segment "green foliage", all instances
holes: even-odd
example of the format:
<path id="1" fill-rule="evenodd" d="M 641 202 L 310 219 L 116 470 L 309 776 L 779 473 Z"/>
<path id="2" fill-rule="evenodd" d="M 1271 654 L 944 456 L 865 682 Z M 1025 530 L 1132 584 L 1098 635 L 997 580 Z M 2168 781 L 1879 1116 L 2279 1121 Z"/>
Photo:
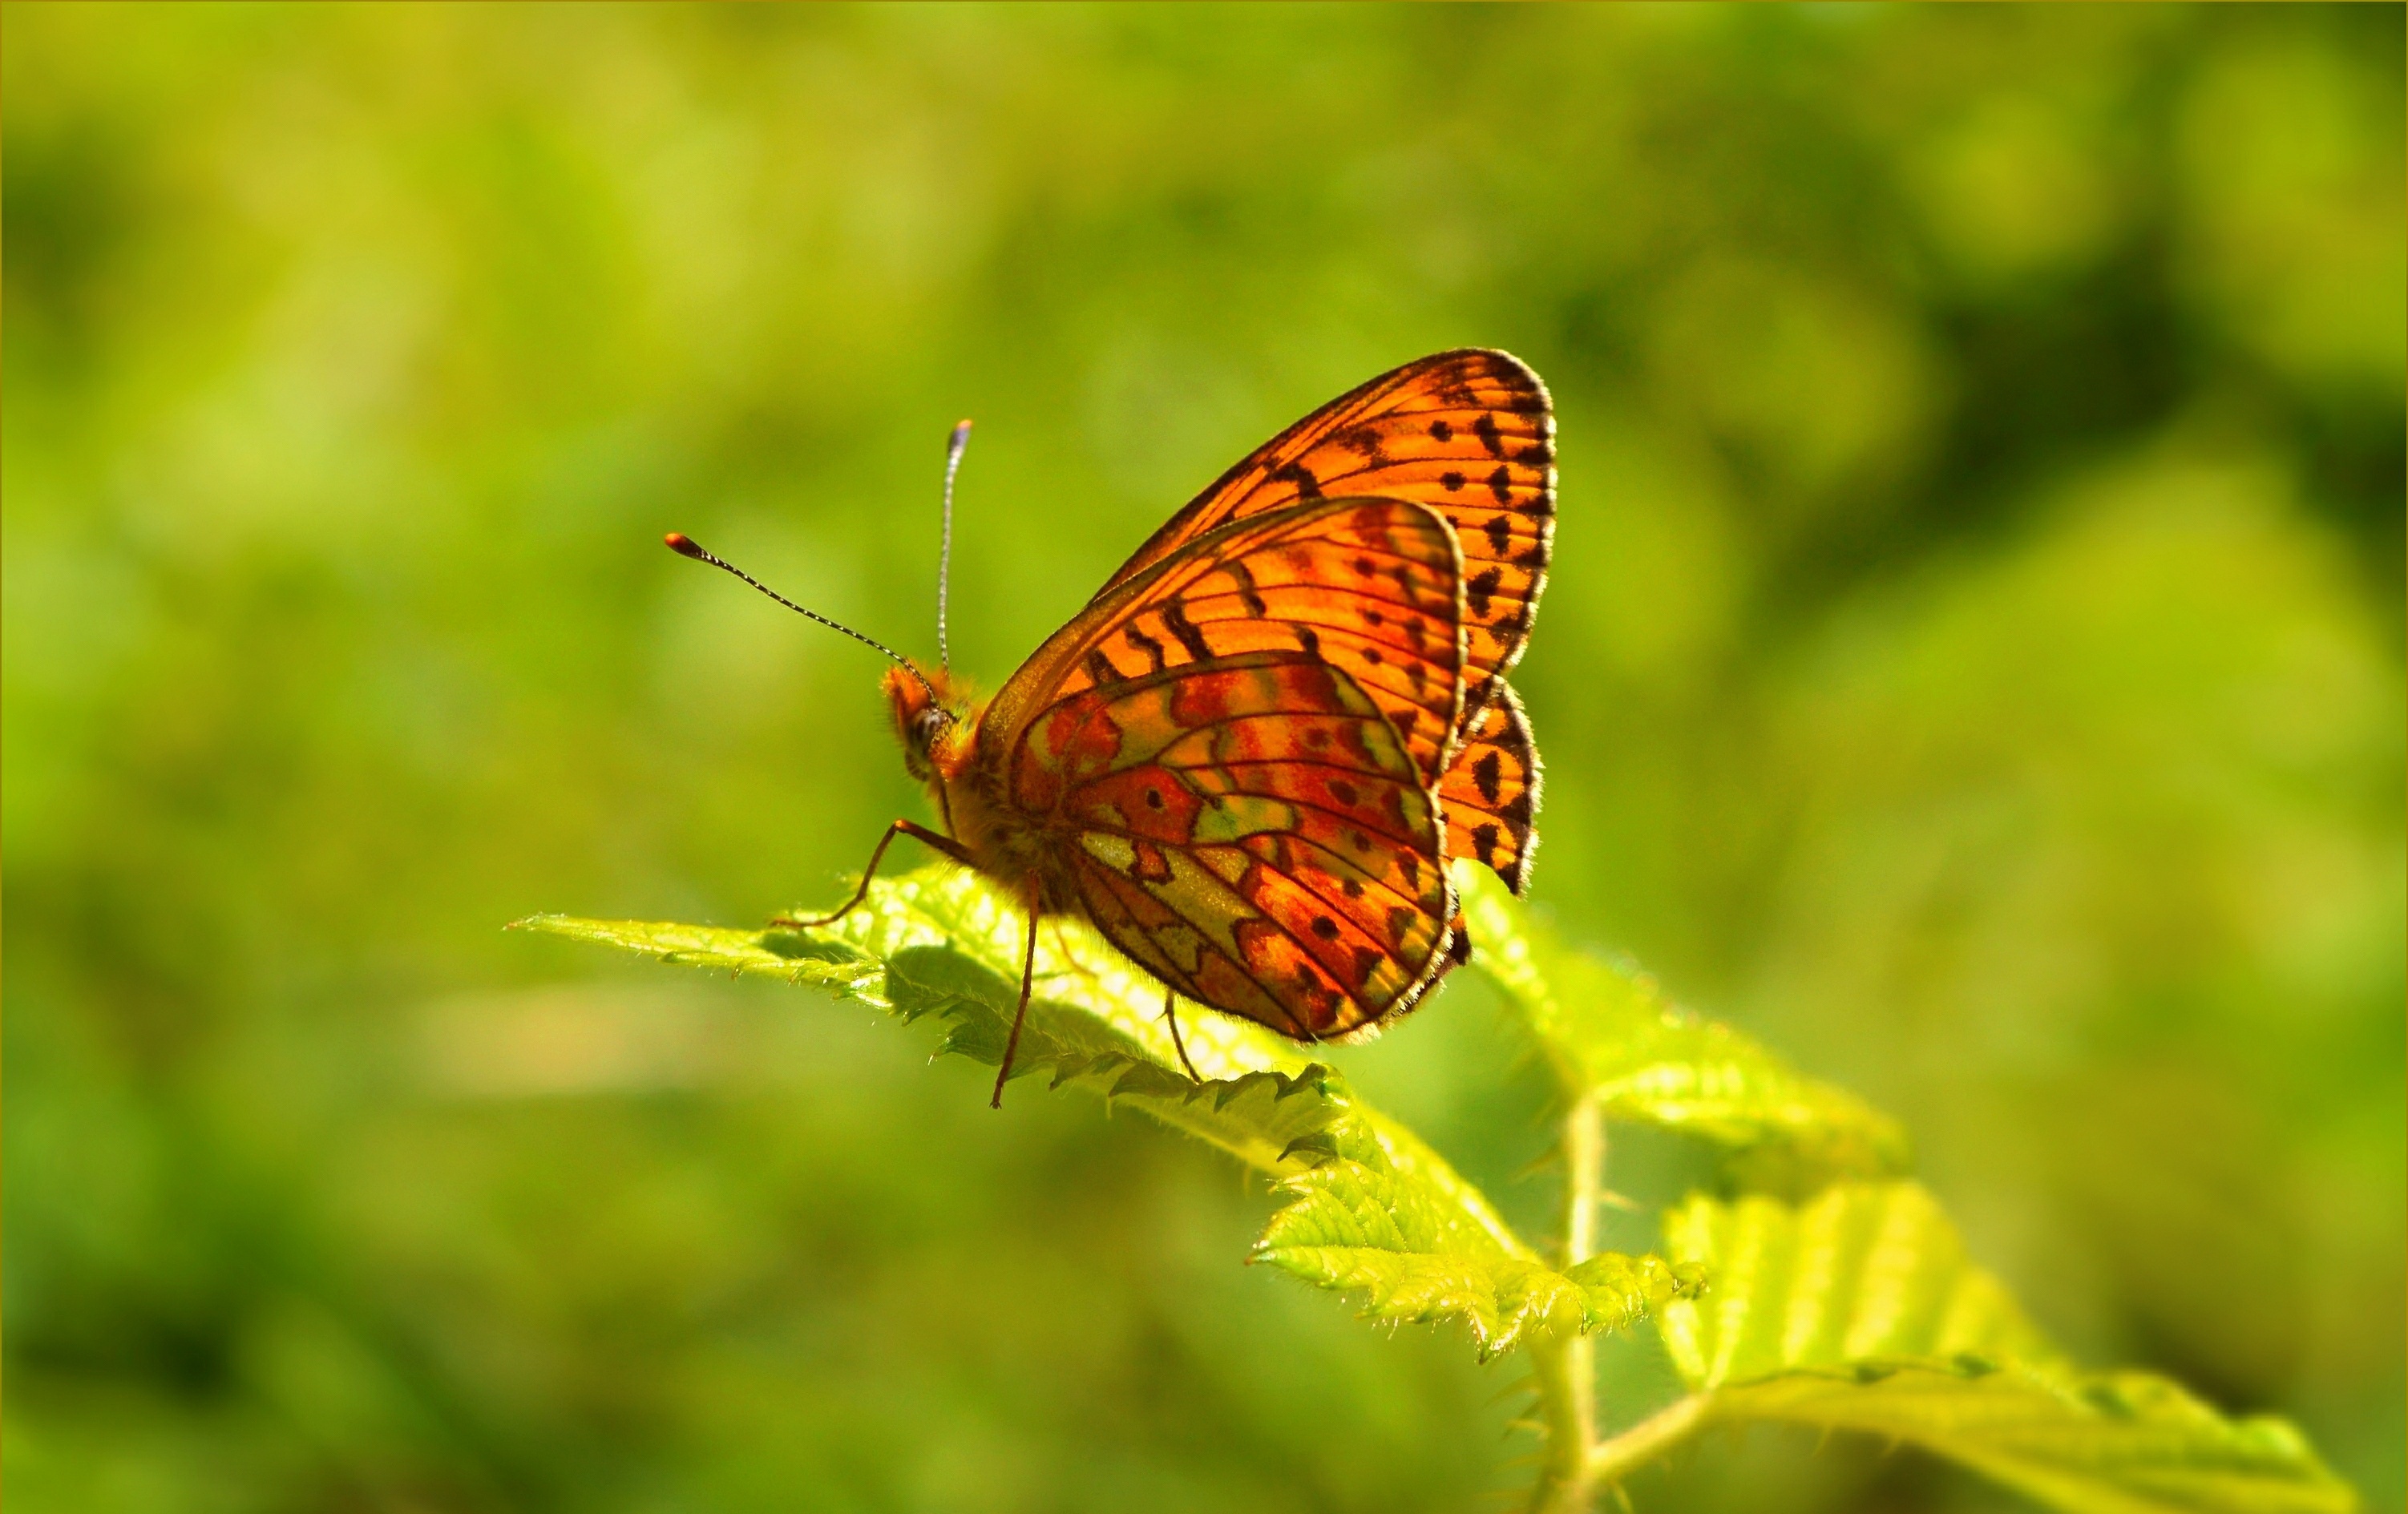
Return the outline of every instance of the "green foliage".
<path id="1" fill-rule="evenodd" d="M 689 530 L 786 594 L 926 658 L 943 435 L 974 415 L 952 563 L 953 671 L 992 690 L 1184 498 L 1306 408 L 1401 359 L 1462 341 L 1507 347 L 1546 377 L 1561 419 L 1562 528 L 1521 688 L 1548 765 L 1536 890 L 1571 941 L 1624 947 L 1675 995 L 1894 1117 L 1983 1256 L 2081 1360 L 2172 1371 L 2212 1403 L 2291 1415 L 2379 1514 L 2408 1499 L 2402 813 L 2402 8 L 2399 6 L 77 6 L 6 7 L 0 544 L 5 841 L 6 1491 L 15 1514 L 842 1508 L 1404 1514 L 1483 1507 L 1526 1447 L 1498 1378 L 1594 1340 L 1528 1345 L 1481 1369 L 1455 1329 L 1363 1329 L 1332 1296 L 1237 1259 L 1269 1213 L 1253 1169 L 1025 1078 L 992 1115 L 979 1069 L 868 1007 L 491 927 L 529 911 L 755 924 L 797 897 L 824 908 L 894 816 L 929 817 L 893 748 L 873 654 L 660 549 Z M 1534 1244 L 1554 1228 L 1550 1066 L 1471 971 L 1395 1036 L 1314 1054 L 1438 1150 Z M 1629 1486 L 1645 1514 L 1996 1510 L 1996 1490 L 1921 1455 L 1805 1433 L 1712 1439 Z M 1622 1124 L 1595 1243 L 1642 1253 L 1711 1153 Z M 1651 1325 L 1597 1344 L 1600 1423 L 1638 1419 L 1675 1379 Z M 1820 1174 L 1709 1173 L 1713 1193 L 1812 1193 Z"/>
<path id="2" fill-rule="evenodd" d="M 1667 1244 L 1684 1259 L 1714 1267 L 1721 1285 L 1710 1306 L 1687 1306 L 1664 1323 L 1664 1335 L 1682 1377 L 1693 1389 L 1709 1390 L 1792 1371 L 1820 1371 L 1865 1379 L 1865 1366 L 1906 1359 L 1969 1364 L 1974 1375 L 2003 1359 L 2042 1365 L 2055 1357 L 1995 1278 L 1971 1264 L 1955 1232 L 1928 1193 L 1911 1181 L 1835 1186 L 1799 1208 L 1755 1195 L 1727 1204 L 1696 1196 L 1664 1215 Z"/>
<path id="3" fill-rule="evenodd" d="M 1529 1339 L 1619 1329 L 1698 1285 L 1702 1270 L 1677 1271 L 1658 1257 L 1606 1253 L 1561 1270 L 1539 1263 L 1510 1236 L 1470 1221 L 1461 1206 L 1430 1203 L 1428 1190 L 1375 1155 L 1370 1161 L 1332 1160 L 1282 1185 L 1289 1202 L 1276 1213 L 1254 1250 L 1255 1258 L 1325 1288 L 1368 1292 L 1367 1318 L 1412 1321 L 1460 1320 L 1467 1325 L 1483 1358 L 1512 1349 Z"/>
<path id="4" fill-rule="evenodd" d="M 1680 1009 L 1667 999 L 1654 978 L 1623 964 L 1567 950 L 1550 929 L 1529 917 L 1491 873 L 1467 874 L 1461 893 L 1483 968 L 1504 988 L 1567 1088 L 1597 1101 L 1609 1119 L 1678 1131 L 1727 1149 L 1729 1175 L 1746 1186 L 1807 1189 L 1831 1178 L 1890 1173 L 1903 1168 L 1908 1148 L 1898 1123 L 1850 1093 L 1799 1075 L 1773 1053 L 1733 1029 Z"/>
<path id="5" fill-rule="evenodd" d="M 1703 1402 L 1692 1401 L 1693 1422 L 1773 1421 L 1876 1435 L 1956 1460 L 2057 1508 L 2141 1514 L 2214 1511 L 2217 1514 L 2327 1514 L 2357 1506 L 2351 1491 L 2327 1471 L 2294 1427 L 2275 1418 L 2226 1419 L 2168 1378 L 2143 1373 L 2086 1374 L 2072 1369 L 2039 1336 L 1995 1278 L 1970 1264 L 1956 1233 L 1924 1189 L 1903 1182 L 1837 1185 L 1800 1207 L 1755 1195 L 1730 1204 L 1696 1196 L 1664 1217 L 1667 1249 L 1682 1261 L 1713 1269 L 1717 1286 L 1711 1299 L 1674 1302 L 1662 1313 L 1661 1333 L 1684 1381 Z"/>
<path id="6" fill-rule="evenodd" d="M 2142 1373 L 2080 1374 L 2043 1340 L 1997 1278 L 1971 1264 L 1955 1229 L 1918 1184 L 1849 1178 L 1903 1164 L 1897 1125 L 1848 1093 L 1805 1078 L 1738 1033 L 1672 1007 L 1646 976 L 1566 949 L 1484 872 L 1460 876 L 1482 965 L 1506 989 L 1581 1118 L 1657 1125 L 1729 1149 L 1742 1182 L 1769 1172 L 1821 1191 L 1800 1206 L 1757 1193 L 1729 1200 L 1696 1193 L 1662 1216 L 1669 1258 L 1602 1251 L 1550 1266 L 1442 1157 L 1351 1093 L 1339 1074 L 1256 1027 L 1201 1014 L 1212 1078 L 1197 1084 L 1176 1071 L 1152 988 L 1077 924 L 1047 921 L 1018 1066 L 1135 1107 L 1276 1177 L 1282 1199 L 1252 1256 L 1318 1287 L 1364 1295 L 1367 1320 L 1462 1324 L 1483 1360 L 1521 1347 L 1539 1353 L 1653 1316 L 1687 1396 L 1620 1436 L 1551 1461 L 1532 1498 L 1537 1508 L 1570 1508 L 1706 1425 L 1766 1421 L 1877 1435 L 1952 1459 L 2057 1508 L 2123 1514 L 2332 1514 L 2356 1505 L 2292 1426 L 2272 1418 L 2229 1421 L 2168 1379 Z M 1025 925 L 974 874 L 949 868 L 872 884 L 863 906 L 831 928 L 752 931 L 537 916 L 523 927 L 652 954 L 682 964 L 774 976 L 944 1025 L 939 1051 L 999 1063 L 1018 990 L 1005 972 Z M 1589 1393 L 1585 1358 L 1571 1372 L 1542 1360 L 1532 1378 L 1542 1398 Z M 1551 1423 L 1579 1425 L 1588 1414 L 1559 1405 Z M 1575 1172 L 1571 1206 L 1598 1201 Z"/>
<path id="7" fill-rule="evenodd" d="M 1054 1086 L 1082 1085 L 1210 1143 L 1280 1178 L 1287 1199 L 1255 1250 L 1256 1259 L 1327 1288 L 1367 1293 L 1372 1318 L 1462 1321 L 1483 1357 L 1513 1348 L 1534 1334 L 1577 1334 L 1627 1325 L 1685 1285 L 1661 1259 L 1601 1255 L 1565 1274 L 1541 1264 L 1477 1191 L 1419 1140 L 1361 1102 L 1327 1066 L 1306 1061 L 1297 1046 L 1250 1025 L 1191 1009 L 1185 1037 L 1204 1084 L 1192 1083 L 1179 1069 L 1154 990 L 1075 923 L 1049 921 L 1040 933 L 1038 975 L 1013 1076 L 1051 1070 Z M 746 932 L 671 924 L 533 917 L 523 927 L 652 954 L 682 964 L 776 977 L 887 1008 L 907 1021 L 932 1015 L 945 1026 L 938 1051 L 999 1064 L 1016 1005 L 1020 937 L 1020 920 L 971 874 L 945 869 L 872 884 L 866 905 L 826 930 Z"/>
<path id="8" fill-rule="evenodd" d="M 1049 921 L 1039 938 L 1039 975 L 1014 1070 L 1015 1078 L 1047 1072 L 1055 1085 L 1077 1083 L 1222 1148 L 1259 1171 L 1297 1171 L 1310 1153 L 1331 1150 L 1330 1129 L 1353 1112 L 1340 1078 L 1284 1042 L 1242 1024 L 1209 1023 L 1185 1030 L 1190 1058 L 1210 1080 L 1199 1088 L 1180 1072 L 1158 995 L 1076 925 Z M 1016 1005 L 1023 939 L 1020 919 L 968 873 L 933 869 L 899 880 L 877 879 L 864 907 L 823 931 L 736 930 L 638 921 L 601 921 L 542 915 L 521 922 L 525 928 L 639 951 L 679 964 L 784 979 L 872 1005 L 909 1021 L 932 1016 L 943 1028 L 938 1050 L 998 1065 Z"/>

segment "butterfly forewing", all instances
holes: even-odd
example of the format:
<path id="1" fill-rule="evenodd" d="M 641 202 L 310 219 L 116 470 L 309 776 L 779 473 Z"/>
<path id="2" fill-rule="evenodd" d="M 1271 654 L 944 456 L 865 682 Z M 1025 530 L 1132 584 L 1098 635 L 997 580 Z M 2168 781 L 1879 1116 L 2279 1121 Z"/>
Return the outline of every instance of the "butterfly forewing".
<path id="1" fill-rule="evenodd" d="M 1013 807 L 1068 841 L 1062 864 L 1085 912 L 1114 944 L 1178 992 L 1296 1036 L 1320 1037 L 1351 1033 L 1408 1007 L 1442 967 L 1453 903 L 1442 864 L 1442 824 L 1432 793 L 1464 696 L 1460 560 L 1454 531 L 1439 514 L 1406 500 L 1310 501 L 1209 532 L 1090 607 L 999 693 L 980 730 L 980 747 L 1001 762 Z"/>
<path id="2" fill-rule="evenodd" d="M 989 706 L 980 743 L 1037 718 L 1036 699 L 1053 703 L 1168 669 L 1254 651 L 1296 652 L 1348 674 L 1394 724 L 1425 781 L 1437 780 L 1464 698 L 1461 562 L 1455 536 L 1438 514 L 1406 501 L 1374 499 L 1314 501 L 1229 524 L 1205 536 L 1089 608 L 1049 641 Z M 1025 763 L 1013 769 L 1016 798 L 1042 808 L 1042 771 L 1031 776 L 1039 787 L 1023 793 Z M 1207 680 L 1189 698 L 1204 698 L 1214 686 Z"/>
<path id="3" fill-rule="evenodd" d="M 1151 537 L 1115 576 L 1097 598 L 1194 539 L 1227 522 L 1323 497 L 1379 495 L 1411 500 L 1438 509 L 1456 531 L 1463 558 L 1468 681 L 1473 686 L 1472 714 L 1486 705 L 1483 681 L 1510 670 L 1524 650 L 1551 555 L 1555 500 L 1553 417 L 1549 394 L 1535 374 L 1509 353 L 1470 348 L 1435 354 L 1397 368 L 1319 408 L 1230 469 Z"/>

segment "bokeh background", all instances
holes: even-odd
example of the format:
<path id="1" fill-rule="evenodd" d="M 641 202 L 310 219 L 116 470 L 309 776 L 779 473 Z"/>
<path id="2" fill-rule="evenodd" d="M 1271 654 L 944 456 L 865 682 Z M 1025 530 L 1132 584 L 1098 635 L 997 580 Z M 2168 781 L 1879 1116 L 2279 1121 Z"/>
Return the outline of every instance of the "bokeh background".
<path id="1" fill-rule="evenodd" d="M 1680 994 L 1899 1114 L 1976 1249 L 2081 1355 L 2175 1372 L 2228 1409 L 2292 1414 L 2380 1510 L 2403 1499 L 2402 7 L 6 7 L 5 16 L 6 1486 L 21 1510 L 1492 1508 L 1520 1476 L 1514 1376 L 1442 1332 L 1367 1330 L 1338 1301 L 1239 1263 L 1270 1199 L 1211 1154 L 1035 1083 L 991 1115 L 981 1073 L 860 1008 L 502 934 L 536 910 L 744 922 L 835 893 L 889 817 L 921 812 L 884 726 L 875 657 L 659 549 L 684 528 L 799 599 L 927 655 L 944 432 L 974 415 L 952 593 L 958 664 L 995 684 L 1182 500 L 1276 427 L 1377 370 L 1451 344 L 1509 347 L 1550 380 L 1563 428 L 1560 559 L 1522 676 L 1550 771 L 1535 894 L 1574 937 L 1631 952 Z M 1543 1088 L 1488 997 L 1468 978 L 1348 1069 L 1528 1218 L 1551 1203 Z M 1923 1460 L 1761 1433 L 1634 1483 L 1641 1508 L 2000 1508 L 2007 1499 Z M 1663 1390 L 1641 1342 L 1609 1351 L 1608 1415 L 1627 1420 Z M 1621 1186 L 1667 1197 L 1679 1155 L 1622 1143 Z"/>

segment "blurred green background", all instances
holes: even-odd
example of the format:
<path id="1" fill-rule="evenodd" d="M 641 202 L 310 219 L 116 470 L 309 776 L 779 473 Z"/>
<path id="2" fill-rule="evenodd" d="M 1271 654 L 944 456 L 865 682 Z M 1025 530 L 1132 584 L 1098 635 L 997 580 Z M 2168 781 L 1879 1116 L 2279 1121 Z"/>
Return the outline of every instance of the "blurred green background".
<path id="1" fill-rule="evenodd" d="M 2227 1408 L 2292 1414 L 2381 1510 L 2403 1500 L 2402 7 L 5 8 L 6 1481 L 34 1510 L 1487 1508 L 1520 1478 L 1512 1364 L 1479 1367 L 1455 1335 L 1360 1327 L 1341 1302 L 1239 1264 L 1269 1200 L 1213 1155 L 1032 1083 L 991 1115 L 982 1073 L 866 1011 L 500 933 L 535 910 L 744 922 L 836 892 L 889 817 L 922 812 L 885 727 L 875 657 L 659 549 L 681 527 L 804 601 L 925 656 L 945 428 L 974 415 L 953 588 L 959 664 L 995 684 L 1191 492 L 1284 421 L 1392 363 L 1457 343 L 1512 349 L 1552 383 L 1563 434 L 1560 557 L 1523 675 L 1550 776 L 1535 893 L 1575 937 L 1632 951 L 1675 992 L 1899 1114 L 1974 1246 L 2083 1356 L 2173 1371 Z M 1477 981 L 1467 979 L 1348 1069 L 1529 1220 L 1547 1214 L 1543 1089 Z M 2000 1508 L 2007 1499 L 1928 1462 L 1760 1434 L 1636 1482 L 1641 1508 Z M 1640 1344 L 1608 1352 L 1608 1415 L 1627 1421 L 1664 1390 Z M 1617 1185 L 1667 1197 L 1681 1154 L 1623 1143 Z"/>

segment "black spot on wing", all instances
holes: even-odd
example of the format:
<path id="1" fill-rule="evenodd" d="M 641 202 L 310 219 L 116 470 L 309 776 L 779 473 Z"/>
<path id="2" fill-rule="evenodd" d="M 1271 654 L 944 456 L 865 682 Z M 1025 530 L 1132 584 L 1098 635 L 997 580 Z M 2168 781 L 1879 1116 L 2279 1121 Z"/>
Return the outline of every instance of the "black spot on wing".
<path id="1" fill-rule="evenodd" d="M 1160 612 L 1165 626 L 1197 662 L 1209 661 L 1214 655 L 1201 630 L 1186 615 L 1183 600 L 1172 599 L 1161 607 Z"/>
<path id="2" fill-rule="evenodd" d="M 1483 799 L 1492 807 L 1498 803 L 1501 790 L 1501 763 L 1499 753 L 1493 750 L 1485 752 L 1474 763 L 1472 772 L 1475 785 Z"/>
<path id="3" fill-rule="evenodd" d="M 1299 500 L 1308 500 L 1323 497 L 1318 478 L 1313 472 L 1299 462 L 1292 461 L 1268 473 L 1268 481 L 1292 483 Z"/>
<path id="4" fill-rule="evenodd" d="M 1357 947 L 1353 953 L 1354 988 L 1359 993 L 1371 975 L 1385 959 L 1382 953 L 1368 948 Z"/>
<path id="5" fill-rule="evenodd" d="M 1259 619 L 1268 616 L 1268 607 L 1258 591 L 1253 575 L 1242 560 L 1232 560 L 1226 565 L 1226 570 L 1239 585 L 1239 595 L 1242 606 L 1250 616 Z"/>
<path id="6" fill-rule="evenodd" d="M 1501 571 L 1491 565 L 1465 581 L 1464 586 L 1467 606 L 1475 615 L 1484 618 L 1487 614 L 1492 598 L 1501 582 Z"/>
<path id="7" fill-rule="evenodd" d="M 1151 672 L 1162 672 L 1167 664 L 1165 650 L 1160 642 L 1144 632 L 1133 621 L 1124 627 L 1124 638 L 1136 650 L 1141 652 L 1149 660 Z"/>
<path id="8" fill-rule="evenodd" d="M 1370 465 L 1383 465 L 1389 461 L 1384 452 L 1384 441 L 1376 423 L 1367 422 L 1340 433 L 1332 438 L 1335 443 L 1357 453 Z"/>

